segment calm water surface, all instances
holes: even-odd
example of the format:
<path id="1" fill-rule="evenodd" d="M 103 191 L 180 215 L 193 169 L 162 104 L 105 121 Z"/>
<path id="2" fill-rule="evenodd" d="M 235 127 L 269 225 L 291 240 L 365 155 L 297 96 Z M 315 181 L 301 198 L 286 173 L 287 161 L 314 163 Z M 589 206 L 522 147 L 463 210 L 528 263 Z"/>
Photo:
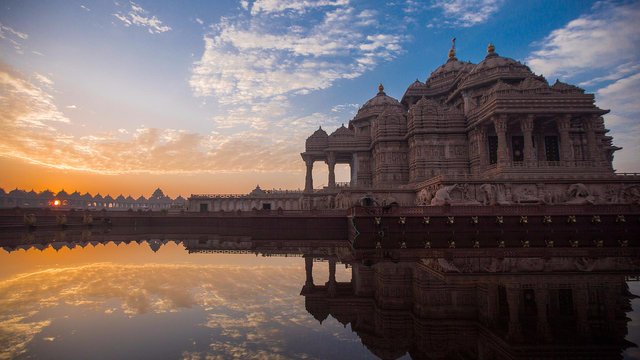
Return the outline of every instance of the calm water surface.
<path id="1" fill-rule="evenodd" d="M 508 308 L 498 309 L 483 322 L 472 319 L 482 317 L 485 300 L 473 298 L 463 284 L 469 279 L 452 276 L 448 286 L 433 286 L 406 271 L 397 261 L 388 261 L 376 274 L 359 264 L 341 265 L 340 259 L 349 258 L 344 248 L 332 246 L 313 250 L 328 252 L 328 256 L 315 256 L 315 263 L 300 256 L 310 248 L 299 248 L 299 254 L 276 243 L 269 251 L 245 254 L 205 253 L 212 240 L 186 242 L 159 240 L 124 242 L 56 241 L 55 237 L 47 243 L 26 239 L 29 245 L 7 246 L 0 254 L 0 358 L 69 359 L 217 359 L 243 358 L 322 359 L 432 358 L 509 358 L 528 358 L 526 350 L 548 334 L 543 347 L 548 357 L 567 358 L 577 349 L 591 349 L 592 358 L 617 354 L 619 358 L 640 359 L 640 351 L 631 343 L 640 343 L 640 300 L 628 296 L 623 275 L 566 275 L 562 281 L 550 273 L 548 283 L 579 282 L 583 284 L 549 286 L 549 300 L 540 300 L 525 289 L 519 295 L 521 325 L 508 322 Z M 579 313 L 579 288 L 587 290 L 586 331 L 580 328 L 580 315 L 570 316 L 560 326 L 551 314 L 547 330 L 541 330 L 539 318 L 532 323 L 530 314 L 541 307 L 534 301 L 546 301 L 550 313 Z M 497 286 L 494 304 L 514 301 L 510 289 Z M 410 305 L 399 300 L 407 281 L 417 294 Z M 334 287 L 331 283 L 330 265 L 326 258 L 337 258 Z M 640 294 L 639 282 L 627 282 L 630 293 Z M 311 263 L 314 287 L 308 287 L 308 270 Z M 610 296 L 617 309 L 607 308 L 606 296 Z M 481 281 L 473 289 L 492 289 Z M 366 290 L 378 286 L 377 294 Z M 562 289 L 574 288 L 572 295 Z M 219 249 L 222 242 L 214 240 Z"/>

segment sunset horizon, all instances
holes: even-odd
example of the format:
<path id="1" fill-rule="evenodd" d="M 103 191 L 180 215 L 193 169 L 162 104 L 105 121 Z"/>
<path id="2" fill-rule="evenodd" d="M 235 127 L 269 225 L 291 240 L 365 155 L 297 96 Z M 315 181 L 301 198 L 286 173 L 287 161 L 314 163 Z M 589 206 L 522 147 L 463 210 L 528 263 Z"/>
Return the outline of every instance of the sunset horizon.
<path id="1" fill-rule="evenodd" d="M 363 3 L 338 0 L 297 5 L 292 2 L 241 1 L 215 4 L 197 3 L 182 7 L 163 3 L 128 2 L 73 4 L 6 3 L 0 19 L 1 128 L 4 135 L 0 141 L 0 188 L 9 191 L 13 189 L 144 195 L 159 187 L 172 197 L 197 193 L 246 193 L 258 185 L 267 189 L 303 189 L 305 165 L 299 154 L 304 151 L 304 139 L 320 126 L 329 133 L 351 120 L 359 108 L 384 84 L 386 93 L 398 100 L 416 78 L 422 81 L 446 60 L 452 37 L 456 37 L 457 58 L 475 63 L 483 59 L 488 42 L 495 44 L 498 53 L 525 63 L 538 75 L 544 74 L 551 85 L 556 79 L 579 86 L 596 95 L 596 105 L 612 112 L 604 117 L 616 145 L 624 148 L 615 154 L 614 167 L 618 172 L 639 172 L 640 127 L 635 120 L 640 113 L 631 96 L 640 86 L 638 43 L 640 36 L 633 25 L 640 8 L 637 2 L 510 3 L 502 1 L 407 3 Z M 349 181 L 348 167 L 336 167 L 337 181 Z M 534 13 L 546 17 L 544 22 L 526 14 L 513 23 L 514 15 Z M 314 168 L 315 178 L 326 178 L 326 168 Z"/>

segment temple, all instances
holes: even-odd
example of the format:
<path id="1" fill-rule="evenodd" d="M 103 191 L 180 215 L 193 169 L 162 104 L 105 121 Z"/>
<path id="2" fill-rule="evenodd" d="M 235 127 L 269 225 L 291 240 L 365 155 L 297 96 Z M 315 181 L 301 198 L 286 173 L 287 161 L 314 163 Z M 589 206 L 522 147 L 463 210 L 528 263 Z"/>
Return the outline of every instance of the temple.
<path id="1" fill-rule="evenodd" d="M 424 83 L 417 80 L 409 86 L 399 101 L 387 95 L 381 84 L 376 95 L 365 103 L 350 122 L 328 135 L 321 127 L 306 140 L 305 150 L 301 155 L 306 165 L 305 193 L 307 206 L 312 208 L 332 204 L 336 207 L 347 207 L 367 194 L 379 203 L 396 202 L 403 205 L 481 204 L 486 205 L 514 203 L 613 203 L 639 201 L 638 175 L 616 174 L 612 166 L 614 152 L 621 149 L 613 145 L 602 116 L 609 112 L 594 105 L 594 96 L 575 86 L 557 81 L 550 86 L 544 77 L 533 73 L 526 65 L 496 53 L 494 46 L 489 44 L 485 59 L 477 64 L 459 61 L 452 45 L 447 61 L 433 72 Z M 314 190 L 312 171 L 316 161 L 328 164 L 328 187 Z M 335 164 L 349 164 L 351 176 L 349 183 L 337 184 L 335 178 Z M 335 197 L 327 200 L 325 194 L 331 194 Z"/>
<path id="2" fill-rule="evenodd" d="M 321 127 L 306 139 L 305 148 L 301 155 L 306 165 L 305 185 L 303 192 L 267 193 L 257 188 L 250 194 L 235 196 L 209 195 L 191 195 L 189 211 L 346 209 L 365 200 L 374 205 L 424 206 L 429 205 L 588 204 L 619 204 L 640 203 L 640 174 L 616 173 L 612 166 L 614 153 L 621 148 L 614 146 L 602 117 L 610 111 L 596 107 L 594 96 L 575 86 L 558 81 L 550 85 L 543 76 L 534 74 L 525 64 L 498 54 L 490 43 L 485 59 L 477 64 L 458 60 L 453 45 L 446 62 L 431 73 L 424 83 L 418 80 L 410 84 L 400 101 L 386 94 L 381 84 L 377 94 L 367 101 L 350 121 L 330 134 Z M 314 187 L 313 168 L 316 163 L 325 163 L 328 168 L 327 186 Z M 335 164 L 349 164 L 351 181 L 343 183 L 336 182 Z"/>

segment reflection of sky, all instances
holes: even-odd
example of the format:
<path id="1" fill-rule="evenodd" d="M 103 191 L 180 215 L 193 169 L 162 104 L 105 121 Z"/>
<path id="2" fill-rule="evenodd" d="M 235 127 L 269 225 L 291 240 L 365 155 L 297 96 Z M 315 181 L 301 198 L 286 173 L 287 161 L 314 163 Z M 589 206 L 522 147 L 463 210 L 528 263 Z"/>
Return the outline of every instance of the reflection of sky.
<path id="1" fill-rule="evenodd" d="M 135 253 L 142 248 L 146 256 L 135 259 L 117 258 L 118 251 L 103 246 L 104 258 L 87 248 L 89 264 L 74 258 L 76 250 L 67 251 L 57 261 L 66 261 L 64 266 L 54 266 L 49 260 L 56 257 L 46 252 L 32 251 L 18 253 L 17 258 L 31 257 L 30 267 L 39 262 L 47 265 L 30 272 L 12 266 L 11 273 L 20 272 L 0 281 L 0 358 L 26 357 L 49 358 L 177 358 L 195 359 L 208 358 L 355 358 L 371 357 L 356 335 L 331 318 L 321 326 L 305 311 L 304 298 L 298 294 L 304 282 L 304 263 L 301 258 L 267 259 L 252 255 L 229 257 L 210 255 L 182 255 L 186 252 L 179 246 L 167 246 L 157 254 L 151 253 L 145 245 L 131 244 L 125 250 Z M 327 275 L 326 264 L 315 264 L 314 273 L 318 283 L 326 281 Z M 5 262 L 16 254 L 0 255 L 2 273 L 15 259 Z"/>

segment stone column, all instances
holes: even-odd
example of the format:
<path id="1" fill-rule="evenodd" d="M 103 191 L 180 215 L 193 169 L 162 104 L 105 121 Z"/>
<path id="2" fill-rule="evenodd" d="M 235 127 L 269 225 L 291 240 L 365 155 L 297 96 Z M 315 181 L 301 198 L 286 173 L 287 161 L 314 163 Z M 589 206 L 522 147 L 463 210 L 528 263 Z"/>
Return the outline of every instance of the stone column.
<path id="1" fill-rule="evenodd" d="M 486 308 L 487 314 L 487 325 L 491 326 L 495 323 L 498 318 L 498 311 L 497 307 L 498 305 L 497 301 L 498 295 L 497 296 L 498 288 L 497 284 L 493 283 L 489 283 L 487 286 L 487 310 Z"/>
<path id="2" fill-rule="evenodd" d="M 508 335 L 510 339 L 516 340 L 520 338 L 521 332 L 521 326 L 519 317 L 520 309 L 520 289 L 515 287 L 509 287 L 506 289 L 507 293 L 507 298 L 509 314 Z"/>
<path id="3" fill-rule="evenodd" d="M 487 139 L 487 130 L 481 125 L 476 128 L 477 139 L 478 143 L 478 148 L 479 164 L 481 167 L 485 166 L 488 162 Z"/>
<path id="4" fill-rule="evenodd" d="M 329 263 L 329 279 L 327 285 L 327 289 L 329 293 L 332 297 L 335 293 L 337 288 L 337 283 L 335 275 L 336 271 L 336 258 L 332 256 L 328 259 Z"/>
<path id="5" fill-rule="evenodd" d="M 583 120 L 583 125 L 586 131 L 587 145 L 587 149 L 588 155 L 587 160 L 597 162 L 601 161 L 601 154 L 599 151 L 595 133 L 597 116 L 594 116 Z"/>
<path id="6" fill-rule="evenodd" d="M 313 256 L 311 255 L 304 255 L 305 263 L 305 268 L 306 276 L 305 287 L 307 288 L 312 287 L 314 286 L 312 270 L 313 268 Z"/>
<path id="7" fill-rule="evenodd" d="M 549 292 L 547 288 L 541 285 L 535 289 L 535 297 L 537 317 L 537 331 L 539 335 L 543 338 L 548 340 L 551 339 L 550 327 L 549 326 L 547 314 L 547 309 L 549 297 Z"/>
<path id="8" fill-rule="evenodd" d="M 524 119 L 522 119 L 520 124 L 524 139 L 524 162 L 531 162 L 535 159 L 532 139 L 532 135 L 534 126 L 534 120 L 535 116 L 531 114 Z"/>
<path id="9" fill-rule="evenodd" d="M 506 132 L 507 132 L 507 115 L 503 114 L 493 118 L 494 125 L 498 140 L 497 159 L 498 164 L 505 164 L 509 162 L 509 161 Z"/>
<path id="10" fill-rule="evenodd" d="M 587 289 L 585 285 L 581 285 L 572 289 L 572 294 L 574 309 L 575 310 L 577 330 L 580 335 L 586 336 L 589 334 L 588 311 L 588 294 Z"/>
<path id="11" fill-rule="evenodd" d="M 305 187 L 304 191 L 308 193 L 312 193 L 313 191 L 313 180 L 312 176 L 313 164 L 313 159 L 309 157 L 308 157 L 304 159 L 306 166 L 306 170 Z"/>
<path id="12" fill-rule="evenodd" d="M 560 161 L 568 162 L 572 160 L 572 155 L 571 142 L 570 138 L 569 133 L 571 126 L 571 115 L 564 115 L 557 120 L 557 125 L 560 137 Z"/>
<path id="13" fill-rule="evenodd" d="M 349 163 L 350 181 L 350 186 L 354 186 L 358 185 L 357 176 L 358 178 L 358 157 L 355 153 Z"/>
<path id="14" fill-rule="evenodd" d="M 335 188 L 336 185 L 335 180 L 335 167 L 336 161 L 334 152 L 329 152 L 327 157 L 327 161 L 329 173 L 328 178 L 328 187 L 331 188 Z"/>

